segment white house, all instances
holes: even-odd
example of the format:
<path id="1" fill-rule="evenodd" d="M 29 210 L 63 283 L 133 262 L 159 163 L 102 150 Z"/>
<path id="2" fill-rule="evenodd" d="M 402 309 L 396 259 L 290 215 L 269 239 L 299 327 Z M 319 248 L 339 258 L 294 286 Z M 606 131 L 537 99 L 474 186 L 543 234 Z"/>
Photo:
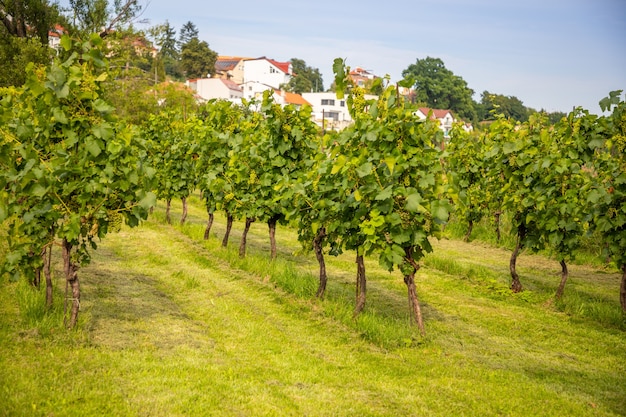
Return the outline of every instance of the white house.
<path id="1" fill-rule="evenodd" d="M 298 108 L 306 105 L 310 106 L 312 105 L 299 94 L 282 91 L 265 84 L 257 82 L 248 82 L 241 85 L 244 99 L 249 100 L 254 99 L 258 102 L 262 102 L 264 92 L 269 90 L 271 92 L 274 102 L 284 107 L 285 106 L 290 104 Z"/>
<path id="2" fill-rule="evenodd" d="M 259 101 L 262 101 L 264 91 L 269 90 L 273 91 L 278 89 L 270 85 L 256 81 L 247 81 L 240 86 L 242 90 L 243 97 L 247 100 L 255 99 Z"/>
<path id="3" fill-rule="evenodd" d="M 440 128 L 444 133 L 444 138 L 449 138 L 449 134 L 452 128 L 453 123 L 457 122 L 450 110 L 434 109 L 427 108 L 421 107 L 423 108 L 419 108 L 415 114 L 421 119 L 426 119 L 429 113 L 432 114 L 431 118 L 440 120 Z M 462 128 L 467 132 L 473 131 L 473 127 L 471 123 L 463 122 Z"/>
<path id="4" fill-rule="evenodd" d="M 263 58 L 252 59 L 243 61 L 243 84 L 255 83 L 259 83 L 267 85 L 275 89 L 279 89 L 281 85 L 289 82 L 293 74 L 292 66 L 290 62 L 280 62 L 262 57 Z"/>
<path id="5" fill-rule="evenodd" d="M 48 43 L 49 47 L 54 49 L 57 50 L 60 48 L 60 41 L 61 37 L 65 34 L 65 29 L 61 26 L 57 24 L 54 28 L 48 31 Z"/>
<path id="6" fill-rule="evenodd" d="M 450 110 L 438 109 L 433 109 L 422 107 L 417 110 L 415 114 L 421 119 L 426 119 L 430 113 L 432 119 L 438 119 L 440 122 L 440 128 L 443 132 L 445 138 L 449 137 L 449 133 L 455 120 Z"/>
<path id="7" fill-rule="evenodd" d="M 318 93 L 302 93 L 303 98 L 311 104 L 312 110 L 312 118 L 317 124 L 326 128 L 334 130 L 341 130 L 353 122 L 347 106 L 346 99 L 338 99 L 335 92 L 320 92 Z M 378 99 L 376 95 L 365 95 L 365 100 Z"/>
<path id="8" fill-rule="evenodd" d="M 241 87 L 232 81 L 218 78 L 203 78 L 201 79 L 194 79 L 186 81 L 186 85 L 196 93 L 201 98 L 207 101 L 211 99 L 223 99 L 228 100 L 234 103 L 240 103 L 243 96 L 243 93 Z"/>

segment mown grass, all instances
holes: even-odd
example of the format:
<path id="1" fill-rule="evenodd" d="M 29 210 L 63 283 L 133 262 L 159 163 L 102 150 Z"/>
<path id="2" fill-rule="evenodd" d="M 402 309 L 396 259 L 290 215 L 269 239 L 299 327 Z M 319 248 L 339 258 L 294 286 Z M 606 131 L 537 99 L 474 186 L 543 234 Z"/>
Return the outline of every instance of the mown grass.
<path id="1" fill-rule="evenodd" d="M 163 225 L 161 211 L 140 228 L 109 236 L 94 255 L 94 263 L 80 271 L 83 295 L 79 329 L 69 332 L 62 329 L 62 311 L 37 311 L 36 298 L 42 296 L 30 287 L 3 279 L 0 285 L 0 415 L 135 415 L 139 416 L 236 415 L 384 416 L 413 415 L 613 416 L 626 414 L 626 334 L 617 298 L 618 274 L 575 265 L 562 303 L 553 303 L 559 264 L 540 256 L 523 255 L 519 265 L 526 292 L 516 296 L 508 292 L 507 251 L 484 244 L 467 244 L 454 240 L 435 241 L 435 252 L 425 259 L 417 277 L 428 333 L 421 339 L 409 321 L 405 286 L 399 273 L 382 270 L 374 259 L 367 259 L 368 298 L 365 312 L 353 319 L 355 265 L 353 253 L 328 258 L 329 282 L 326 299 L 315 300 L 317 265 L 312 256 L 299 254 L 293 231 L 279 227 L 279 259 L 270 263 L 266 225 L 253 225 L 247 258 L 240 260 L 237 249 L 242 224 L 236 223 L 228 249 L 220 248 L 224 222 L 218 215 L 210 240 L 203 241 L 205 213 L 197 199 L 191 199 L 189 222 L 184 227 Z M 63 288 L 61 278 L 54 278 L 58 288 Z"/>

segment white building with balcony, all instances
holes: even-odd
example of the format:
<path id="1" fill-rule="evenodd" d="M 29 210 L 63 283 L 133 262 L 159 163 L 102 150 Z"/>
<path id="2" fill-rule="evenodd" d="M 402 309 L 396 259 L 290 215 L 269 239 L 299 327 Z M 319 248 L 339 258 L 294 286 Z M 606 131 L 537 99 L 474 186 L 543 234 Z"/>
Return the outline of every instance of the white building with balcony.
<path id="1" fill-rule="evenodd" d="M 290 62 L 280 62 L 263 57 L 262 58 L 252 59 L 243 61 L 243 84 L 257 83 L 264 84 L 275 89 L 280 89 L 282 84 L 287 84 L 293 76 L 293 69 Z"/>
<path id="2" fill-rule="evenodd" d="M 353 122 L 347 106 L 346 98 L 338 99 L 335 92 L 320 92 L 318 93 L 303 93 L 302 97 L 311 104 L 312 110 L 312 118 L 317 124 L 327 129 L 336 130 L 342 130 Z M 365 100 L 377 99 L 378 97 L 374 95 L 365 95 Z"/>

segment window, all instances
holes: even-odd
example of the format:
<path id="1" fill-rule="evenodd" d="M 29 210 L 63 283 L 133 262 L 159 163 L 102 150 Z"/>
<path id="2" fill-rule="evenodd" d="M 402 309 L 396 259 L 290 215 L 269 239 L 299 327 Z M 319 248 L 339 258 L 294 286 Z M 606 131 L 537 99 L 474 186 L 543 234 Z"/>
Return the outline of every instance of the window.
<path id="1" fill-rule="evenodd" d="M 339 105 L 341 106 L 339 107 L 345 107 L 345 101 L 343 100 L 341 100 Z"/>
<path id="2" fill-rule="evenodd" d="M 339 113 L 337 112 L 328 112 L 326 113 L 325 114 L 325 118 L 328 119 L 335 121 L 338 121 L 339 119 Z"/>
<path id="3" fill-rule="evenodd" d="M 327 105 L 334 106 L 335 104 L 335 100 L 333 99 L 322 99 L 321 101 L 321 105 Z"/>
<path id="4" fill-rule="evenodd" d="M 274 67 L 270 67 L 269 73 L 270 72 L 272 74 L 277 72 L 275 68 Z"/>

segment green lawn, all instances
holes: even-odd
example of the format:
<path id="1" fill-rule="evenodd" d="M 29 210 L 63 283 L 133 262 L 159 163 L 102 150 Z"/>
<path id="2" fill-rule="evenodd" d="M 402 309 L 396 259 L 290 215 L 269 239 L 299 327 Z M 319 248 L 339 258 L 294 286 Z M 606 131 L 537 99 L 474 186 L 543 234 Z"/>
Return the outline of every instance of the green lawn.
<path id="1" fill-rule="evenodd" d="M 62 328 L 64 285 L 60 271 L 55 271 L 57 289 L 54 310 L 46 313 L 40 308 L 42 294 L 35 293 L 26 284 L 10 282 L 4 277 L 0 284 L 0 416 L 206 416 L 457 416 L 605 416 L 626 415 L 626 324 L 618 303 L 619 275 L 614 271 L 574 265 L 563 302 L 553 303 L 552 295 L 558 283 L 559 263 L 541 256 L 522 255 L 517 265 L 527 292 L 513 296 L 507 289 L 509 252 L 482 244 L 441 239 L 418 273 L 417 284 L 425 315 L 427 335 L 423 339 L 409 321 L 407 292 L 399 272 L 390 273 L 379 268 L 376 259 L 367 260 L 368 298 L 365 312 L 355 320 L 352 315 L 356 269 L 352 252 L 328 260 L 329 284 L 326 300 L 314 300 L 317 268 L 313 255 L 299 254 L 294 232 L 282 227 L 278 229 L 279 260 L 269 262 L 266 225 L 253 225 L 247 259 L 238 259 L 237 252 L 242 225 L 236 222 L 228 250 L 220 247 L 224 224 L 219 215 L 209 241 L 202 241 L 206 213 L 194 197 L 187 226 L 163 225 L 161 209 L 144 226 L 108 236 L 94 255 L 93 264 L 80 270 L 82 301 L 78 330 L 67 331 Z M 174 222 L 181 208 L 174 205 Z"/>

